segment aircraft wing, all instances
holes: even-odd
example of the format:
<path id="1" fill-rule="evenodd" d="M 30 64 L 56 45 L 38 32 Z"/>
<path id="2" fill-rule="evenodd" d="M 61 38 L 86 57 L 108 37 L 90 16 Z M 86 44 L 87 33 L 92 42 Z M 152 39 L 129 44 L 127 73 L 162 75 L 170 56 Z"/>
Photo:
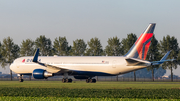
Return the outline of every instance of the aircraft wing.
<path id="1" fill-rule="evenodd" d="M 51 65 L 39 62 L 38 59 L 39 52 L 39 48 L 38 48 L 35 53 L 34 55 L 33 62 L 38 64 L 42 66 L 45 66 L 46 67 L 46 71 L 50 72 L 51 73 L 56 73 L 62 71 L 60 72 L 64 72 L 68 71 L 68 69 L 64 69 L 64 68 Z"/>

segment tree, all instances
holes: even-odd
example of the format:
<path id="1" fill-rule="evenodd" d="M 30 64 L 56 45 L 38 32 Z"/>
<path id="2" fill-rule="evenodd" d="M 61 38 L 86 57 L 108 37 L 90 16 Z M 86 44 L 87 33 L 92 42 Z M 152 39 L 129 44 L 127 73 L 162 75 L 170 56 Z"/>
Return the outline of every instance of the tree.
<path id="1" fill-rule="evenodd" d="M 153 35 L 151 42 L 151 44 L 149 48 L 149 50 L 147 56 L 147 60 L 152 61 L 159 61 L 161 57 L 160 53 L 159 52 L 159 46 L 160 48 L 158 41 L 155 37 L 155 35 Z M 154 81 L 154 69 L 160 67 L 158 66 L 154 66 L 156 65 L 152 66 L 151 66 L 146 69 L 153 71 L 151 72 L 152 74 L 152 81 Z"/>
<path id="2" fill-rule="evenodd" d="M 34 54 L 35 49 L 34 48 L 34 42 L 30 39 L 26 39 L 25 41 L 24 39 L 20 46 L 20 55 L 23 56 L 33 56 Z"/>
<path id="3" fill-rule="evenodd" d="M 57 37 L 59 38 L 55 38 L 54 45 L 53 46 L 54 50 L 54 54 L 61 56 L 68 56 L 69 54 L 69 52 L 71 48 L 71 46 L 68 46 L 68 43 L 66 37 Z"/>
<path id="4" fill-rule="evenodd" d="M 136 34 L 130 33 L 131 34 L 127 34 L 127 38 L 125 38 L 121 41 L 122 45 L 123 53 L 124 55 L 128 52 L 135 42 L 136 42 L 137 38 Z"/>
<path id="5" fill-rule="evenodd" d="M 161 67 L 157 68 L 155 68 L 154 71 L 154 77 L 156 77 L 156 78 L 164 76 L 166 74 L 166 70 Z"/>
<path id="6" fill-rule="evenodd" d="M 89 48 L 87 48 L 86 55 L 91 56 L 99 56 L 103 55 L 103 51 L 102 46 L 99 39 L 95 37 L 96 38 L 91 38 L 89 42 L 88 43 Z"/>
<path id="7" fill-rule="evenodd" d="M 136 70 L 136 77 L 141 78 L 152 78 L 152 71 L 148 71 L 145 67 L 144 69 Z M 161 68 L 161 67 L 157 68 L 154 68 L 154 77 L 157 77 L 155 78 L 162 77 L 165 73 L 166 75 L 166 70 Z M 133 72 L 128 73 L 124 74 L 123 73 L 123 77 L 127 77 L 125 78 L 129 77 L 133 77 Z"/>
<path id="8" fill-rule="evenodd" d="M 15 59 L 19 57 L 19 51 L 20 49 L 18 45 L 14 44 L 13 39 L 9 38 L 11 37 L 6 37 L 8 38 L 3 39 L 3 43 L 1 47 L 1 54 L 2 56 L 1 61 L 1 65 L 4 69 L 5 67 L 5 66 L 9 65 L 9 67 L 14 60 Z M 12 72 L 10 69 L 11 79 L 12 81 Z"/>
<path id="9" fill-rule="evenodd" d="M 85 43 L 83 39 L 78 39 L 74 41 L 73 42 L 73 46 L 71 50 L 72 55 L 77 56 L 82 56 L 84 53 L 86 49 L 87 44 Z"/>
<path id="10" fill-rule="evenodd" d="M 121 44 L 122 42 L 122 46 L 123 54 L 127 53 L 133 45 L 137 39 L 137 38 L 136 34 L 130 33 L 131 34 L 127 34 L 127 38 L 122 40 Z M 136 75 L 134 70 L 134 81 L 136 81 Z"/>
<path id="11" fill-rule="evenodd" d="M 52 55 L 52 46 L 50 38 L 47 38 L 43 35 L 40 36 L 40 37 L 35 40 L 35 45 L 37 49 L 38 47 L 40 51 L 40 55 L 42 56 L 44 56 L 48 55 L 48 56 Z"/>
<path id="12" fill-rule="evenodd" d="M 171 50 L 172 50 L 168 57 L 168 58 L 172 59 L 176 59 L 176 61 L 171 61 L 163 63 L 162 67 L 165 69 L 170 69 L 171 71 L 171 81 L 173 81 L 173 74 L 172 70 L 173 68 L 175 69 L 177 68 L 177 64 L 178 66 L 180 62 L 178 55 L 179 51 L 179 48 L 177 40 L 174 36 L 172 37 L 171 38 L 168 34 L 165 38 L 164 36 L 162 41 L 160 41 L 161 48 L 161 52 L 164 54 Z"/>
<path id="13" fill-rule="evenodd" d="M 0 43 L 0 64 L 2 60 L 1 49 L 1 41 Z"/>
<path id="14" fill-rule="evenodd" d="M 117 38 L 117 35 L 116 37 L 110 38 L 108 40 L 108 44 L 105 49 L 106 50 L 104 50 L 107 55 L 110 56 L 118 56 L 122 55 L 123 51 L 122 52 L 121 46 L 120 39 Z"/>

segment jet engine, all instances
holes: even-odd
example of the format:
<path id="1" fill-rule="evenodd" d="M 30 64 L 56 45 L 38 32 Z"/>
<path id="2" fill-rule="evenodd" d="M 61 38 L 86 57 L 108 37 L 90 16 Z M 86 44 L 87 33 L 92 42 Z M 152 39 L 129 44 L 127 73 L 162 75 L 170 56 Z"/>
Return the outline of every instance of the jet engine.
<path id="1" fill-rule="evenodd" d="M 43 69 L 35 69 L 32 74 L 34 75 L 32 76 L 36 79 L 42 79 L 54 76 L 54 74 L 52 73 L 50 73 Z"/>

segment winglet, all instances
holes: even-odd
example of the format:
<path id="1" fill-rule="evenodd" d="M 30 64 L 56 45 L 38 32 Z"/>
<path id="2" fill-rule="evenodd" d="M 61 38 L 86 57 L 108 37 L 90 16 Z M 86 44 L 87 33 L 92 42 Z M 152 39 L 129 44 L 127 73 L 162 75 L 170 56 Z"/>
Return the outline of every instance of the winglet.
<path id="1" fill-rule="evenodd" d="M 38 62 L 39 49 L 40 48 L 38 48 L 35 53 L 34 55 L 33 62 Z"/>
<path id="2" fill-rule="evenodd" d="M 166 60 L 166 59 L 170 53 L 171 51 L 172 50 L 169 51 L 164 55 L 160 61 L 162 60 Z"/>

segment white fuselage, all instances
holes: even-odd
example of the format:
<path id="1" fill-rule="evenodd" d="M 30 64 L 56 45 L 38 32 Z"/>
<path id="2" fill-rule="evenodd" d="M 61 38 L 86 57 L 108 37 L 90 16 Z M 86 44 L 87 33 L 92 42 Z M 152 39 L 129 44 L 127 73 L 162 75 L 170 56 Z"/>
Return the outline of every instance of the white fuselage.
<path id="1" fill-rule="evenodd" d="M 150 45 L 154 30 L 156 24 L 155 23 L 151 23 L 134 44 L 132 47 L 125 56 L 119 57 L 121 56 L 46 56 L 48 57 L 43 56 L 43 57 L 39 56 L 39 48 L 38 48 L 35 53 L 33 58 L 33 56 L 27 57 L 22 57 L 17 59 L 11 64 L 10 69 L 16 73 L 21 74 L 36 74 L 33 76 L 38 76 L 35 78 L 43 78 L 43 76 L 48 76 L 43 73 L 48 72 L 45 74 L 59 74 L 57 73 L 64 75 L 65 77 L 68 75 L 85 75 L 91 77 L 95 76 L 116 75 L 125 73 L 146 67 L 152 65 L 152 63 L 148 61 L 145 61 L 148 50 Z M 31 61 L 33 60 L 34 62 Z"/>
<path id="2" fill-rule="evenodd" d="M 97 73 L 95 72 L 99 72 L 112 75 L 116 75 L 121 74 L 135 70 L 147 67 L 148 66 L 127 66 L 127 63 L 125 59 L 128 57 L 110 56 L 46 56 L 48 57 L 43 56 L 39 56 L 38 59 L 38 61 L 54 66 L 74 71 L 92 72 Z M 42 69 L 46 70 L 46 67 L 33 62 L 32 61 L 33 57 L 31 56 L 29 57 L 21 57 L 17 59 L 11 64 L 10 69 L 16 73 L 19 74 L 29 74 L 33 72 L 33 70 L 38 69 Z"/>

